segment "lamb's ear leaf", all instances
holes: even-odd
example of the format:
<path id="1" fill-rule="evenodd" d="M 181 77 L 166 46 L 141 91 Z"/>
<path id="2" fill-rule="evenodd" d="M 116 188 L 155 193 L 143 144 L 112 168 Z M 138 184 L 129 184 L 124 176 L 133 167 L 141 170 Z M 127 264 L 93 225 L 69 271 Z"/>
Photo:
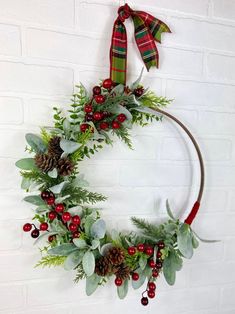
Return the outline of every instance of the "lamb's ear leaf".
<path id="1" fill-rule="evenodd" d="M 85 273 L 88 277 L 92 275 L 93 275 L 95 268 L 95 258 L 93 252 L 89 251 L 87 251 L 84 255 L 82 261 L 83 268 Z"/>
<path id="2" fill-rule="evenodd" d="M 126 279 L 121 286 L 117 287 L 117 292 L 120 299 L 124 299 L 126 296 L 128 292 L 128 287 L 129 281 Z"/>
<path id="3" fill-rule="evenodd" d="M 61 256 L 67 256 L 74 251 L 78 250 L 77 249 L 77 248 L 74 244 L 70 243 L 65 243 L 63 244 L 62 244 L 58 246 L 52 248 L 48 250 L 48 254 L 50 255 Z"/>
<path id="4" fill-rule="evenodd" d="M 174 259 L 172 254 L 170 251 L 168 255 L 164 260 L 163 265 L 163 273 L 166 280 L 169 285 L 174 285 L 176 277 L 176 271 L 174 263 Z"/>
<path id="5" fill-rule="evenodd" d="M 27 142 L 30 146 L 34 152 L 39 153 L 45 153 L 47 149 L 47 147 L 44 141 L 37 135 L 31 133 L 27 133 L 25 137 Z"/>
<path id="6" fill-rule="evenodd" d="M 101 278 L 101 277 L 94 273 L 94 274 L 86 278 L 86 292 L 87 296 L 89 296 L 93 294 L 96 290 L 99 285 Z"/>
<path id="7" fill-rule="evenodd" d="M 78 250 L 77 248 L 77 250 L 69 254 L 66 259 L 64 265 L 64 269 L 70 271 L 68 270 L 73 270 L 77 265 L 81 263 L 84 253 L 84 251 Z"/>
<path id="8" fill-rule="evenodd" d="M 177 233 L 177 240 L 178 248 L 182 255 L 186 258 L 190 259 L 193 255 L 192 235 L 192 232 L 189 225 L 185 223 L 183 223 L 180 227 Z"/>

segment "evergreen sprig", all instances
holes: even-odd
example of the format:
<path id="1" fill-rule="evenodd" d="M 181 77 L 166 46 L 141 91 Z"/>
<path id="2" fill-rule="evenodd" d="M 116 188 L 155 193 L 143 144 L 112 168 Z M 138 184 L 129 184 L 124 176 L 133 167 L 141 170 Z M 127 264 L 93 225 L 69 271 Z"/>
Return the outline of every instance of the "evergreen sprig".
<path id="1" fill-rule="evenodd" d="M 66 257 L 67 256 L 59 256 L 45 255 L 47 256 L 43 256 L 39 262 L 35 265 L 35 269 L 37 267 L 54 267 L 63 265 L 65 261 Z"/>

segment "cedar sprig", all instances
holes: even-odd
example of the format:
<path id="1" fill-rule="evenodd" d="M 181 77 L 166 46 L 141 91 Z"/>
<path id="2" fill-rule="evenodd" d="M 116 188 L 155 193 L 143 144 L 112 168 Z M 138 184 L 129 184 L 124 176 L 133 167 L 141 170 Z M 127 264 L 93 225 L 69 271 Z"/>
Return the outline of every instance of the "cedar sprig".
<path id="1" fill-rule="evenodd" d="M 67 256 L 57 256 L 47 255 L 43 257 L 42 257 L 40 261 L 35 265 L 35 269 L 37 267 L 43 267 L 41 268 L 48 267 L 54 267 L 63 265 L 65 261 L 66 257 Z"/>

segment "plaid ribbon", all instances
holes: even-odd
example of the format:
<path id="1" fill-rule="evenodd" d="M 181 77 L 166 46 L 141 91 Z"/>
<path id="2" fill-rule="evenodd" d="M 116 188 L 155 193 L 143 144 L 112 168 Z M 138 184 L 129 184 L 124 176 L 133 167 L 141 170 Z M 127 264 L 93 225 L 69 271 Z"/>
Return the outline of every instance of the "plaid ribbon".
<path id="1" fill-rule="evenodd" d="M 130 8 L 127 3 L 126 5 L 120 7 L 118 11 L 118 16 L 114 23 L 110 51 L 110 77 L 114 83 L 120 83 L 125 85 L 126 81 L 127 53 L 127 36 L 124 21 L 131 16 L 134 24 L 135 32 L 135 39 L 143 61 L 148 71 L 153 66 L 158 67 L 159 63 L 159 56 L 155 41 L 161 43 L 161 36 L 162 32 L 171 32 L 168 26 L 164 23 L 158 19 L 147 13 L 142 11 L 135 11 Z"/>

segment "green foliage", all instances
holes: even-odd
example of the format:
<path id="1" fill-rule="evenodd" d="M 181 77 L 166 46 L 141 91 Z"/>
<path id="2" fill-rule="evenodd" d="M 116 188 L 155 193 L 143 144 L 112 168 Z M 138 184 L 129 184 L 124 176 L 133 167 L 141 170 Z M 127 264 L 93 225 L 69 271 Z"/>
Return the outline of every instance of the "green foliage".
<path id="1" fill-rule="evenodd" d="M 42 257 L 40 261 L 35 265 L 35 269 L 37 267 L 54 267 L 63 265 L 65 261 L 66 257 L 67 256 L 53 256 L 47 255 L 43 257 Z"/>
<path id="2" fill-rule="evenodd" d="M 157 96 L 153 91 L 147 91 L 140 99 L 140 101 L 143 106 L 151 108 L 156 107 L 165 107 L 171 103 L 173 101 L 171 100 L 161 96 Z"/>
<path id="3" fill-rule="evenodd" d="M 81 280 L 82 280 L 87 277 L 86 276 L 86 275 L 83 269 L 83 268 L 82 264 L 79 264 L 76 269 L 76 273 L 75 277 L 74 282 L 77 283 Z"/>
<path id="4" fill-rule="evenodd" d="M 68 195 L 68 197 L 66 200 L 66 202 L 70 204 L 76 206 L 74 205 L 84 204 L 88 203 L 93 204 L 97 202 L 104 201 L 106 200 L 106 197 L 98 193 L 92 192 L 89 191 L 80 187 L 73 187 L 69 186 L 62 191 L 62 196 Z"/>

